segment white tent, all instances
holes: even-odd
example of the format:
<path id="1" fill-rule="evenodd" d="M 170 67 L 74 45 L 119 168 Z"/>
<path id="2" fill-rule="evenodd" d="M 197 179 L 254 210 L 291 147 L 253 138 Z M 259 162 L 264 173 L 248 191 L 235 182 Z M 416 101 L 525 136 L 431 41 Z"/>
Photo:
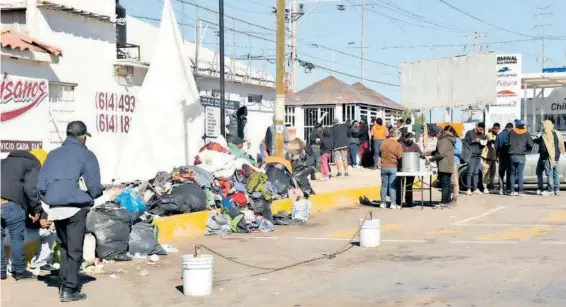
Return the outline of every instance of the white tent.
<path id="1" fill-rule="evenodd" d="M 120 152 L 114 178 L 119 182 L 128 182 L 136 180 L 146 180 L 152 178 L 159 171 L 170 171 L 173 167 L 192 164 L 194 157 L 203 143 L 202 138 L 204 126 L 204 116 L 194 78 L 189 68 L 185 51 L 182 47 L 183 43 L 170 0 L 165 0 L 158 37 L 155 43 L 156 48 L 147 74 L 139 94 L 140 101 L 131 125 L 130 132 Z"/>

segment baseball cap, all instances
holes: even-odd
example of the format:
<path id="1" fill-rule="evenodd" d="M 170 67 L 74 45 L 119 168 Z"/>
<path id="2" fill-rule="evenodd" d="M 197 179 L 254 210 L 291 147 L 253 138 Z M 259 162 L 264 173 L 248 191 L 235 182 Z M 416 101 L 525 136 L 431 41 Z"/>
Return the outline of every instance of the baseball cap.
<path id="1" fill-rule="evenodd" d="M 91 138 L 91 134 L 87 131 L 87 128 L 83 121 L 73 121 L 69 123 L 68 123 L 66 131 L 68 136 L 69 135 L 79 137 L 85 135 Z"/>
<path id="2" fill-rule="evenodd" d="M 525 126 L 525 124 L 523 120 L 517 119 L 513 122 L 515 122 L 515 126 L 521 126 L 519 127 Z"/>

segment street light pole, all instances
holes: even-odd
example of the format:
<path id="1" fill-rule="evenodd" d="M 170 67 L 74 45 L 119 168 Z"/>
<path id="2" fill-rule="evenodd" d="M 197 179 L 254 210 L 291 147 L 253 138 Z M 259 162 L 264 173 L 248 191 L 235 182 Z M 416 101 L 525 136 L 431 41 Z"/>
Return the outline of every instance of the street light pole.
<path id="1" fill-rule="evenodd" d="M 276 18 L 277 22 L 276 45 L 276 97 L 275 120 L 275 128 L 276 133 L 275 138 L 275 155 L 279 157 L 284 157 L 284 124 L 285 102 L 285 88 L 284 84 L 285 64 L 285 17 L 286 13 L 285 6 L 285 0 L 277 0 L 277 7 Z"/>
<path id="2" fill-rule="evenodd" d="M 219 0 L 219 38 L 220 68 L 220 117 L 221 135 L 224 136 L 226 135 L 225 110 L 225 65 L 224 26 L 224 0 Z"/>

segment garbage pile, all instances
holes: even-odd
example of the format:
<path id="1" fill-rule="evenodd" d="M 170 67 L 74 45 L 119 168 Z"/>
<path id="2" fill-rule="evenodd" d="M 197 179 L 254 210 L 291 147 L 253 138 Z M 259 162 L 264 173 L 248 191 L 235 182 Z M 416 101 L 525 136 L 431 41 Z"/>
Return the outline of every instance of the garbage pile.
<path id="1" fill-rule="evenodd" d="M 274 225 L 302 224 L 306 222 L 310 208 L 309 195 L 314 194 L 308 178 L 311 173 L 306 155 L 288 155 L 287 159 L 260 166 L 256 164 L 253 158 L 245 153 L 235 144 L 228 145 L 222 137 L 202 147 L 195 159 L 193 166 L 182 166 L 174 169 L 170 172 L 158 172 L 154 178 L 146 182 L 139 181 L 108 189 L 103 197 L 99 198 L 87 218 L 87 232 L 93 235 L 96 241 L 95 255 L 104 260 L 129 261 L 136 255 L 164 255 L 168 253 L 157 242 L 157 228 L 152 224 L 153 218 L 209 210 L 211 211 L 206 228 L 206 235 L 274 231 Z M 290 213 L 278 212 L 274 218 L 271 209 L 272 200 L 290 197 L 298 209 Z M 289 165 L 297 171 L 292 174 Z"/>

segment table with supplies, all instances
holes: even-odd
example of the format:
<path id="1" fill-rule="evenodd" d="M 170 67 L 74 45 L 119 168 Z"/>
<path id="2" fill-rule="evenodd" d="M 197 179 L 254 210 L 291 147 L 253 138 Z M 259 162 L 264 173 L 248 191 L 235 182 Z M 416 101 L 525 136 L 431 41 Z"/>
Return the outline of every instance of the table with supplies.
<path id="1" fill-rule="evenodd" d="M 408 172 L 400 171 L 396 173 L 396 177 L 398 177 L 401 182 L 401 197 L 400 201 L 402 210 L 405 197 L 406 185 L 407 177 L 414 177 L 418 179 L 411 184 L 421 183 L 421 210 L 425 209 L 424 208 L 424 194 L 425 186 L 427 186 L 429 191 L 429 200 L 432 204 L 432 183 L 433 185 L 432 178 L 434 173 L 429 170 L 425 171 L 414 171 Z M 427 184 L 424 179 L 427 177 L 429 178 L 429 183 Z"/>

